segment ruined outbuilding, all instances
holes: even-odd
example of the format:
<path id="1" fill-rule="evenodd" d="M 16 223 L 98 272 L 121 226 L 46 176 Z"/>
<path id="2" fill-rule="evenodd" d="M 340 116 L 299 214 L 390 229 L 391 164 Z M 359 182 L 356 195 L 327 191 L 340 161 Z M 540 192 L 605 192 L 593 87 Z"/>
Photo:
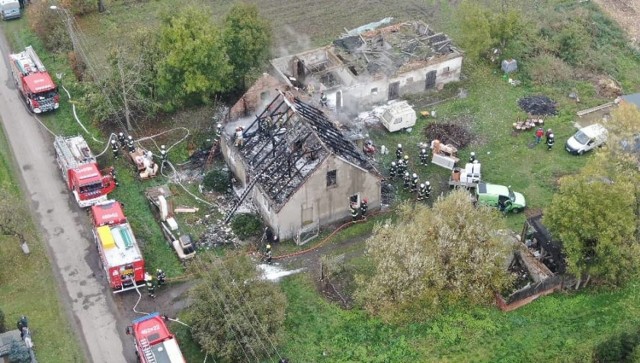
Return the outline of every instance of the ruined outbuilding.
<path id="1" fill-rule="evenodd" d="M 221 136 L 221 150 L 228 165 L 244 189 L 239 199 L 251 198 L 265 222 L 283 239 L 295 237 L 306 230 L 349 218 L 349 202 L 358 202 L 367 197 L 370 210 L 381 206 L 381 176 L 370 162 L 352 142 L 345 139 L 338 126 L 322 112 L 291 92 L 277 92 L 277 96 L 271 100 L 257 116 L 244 118 L 229 118 Z"/>
<path id="2" fill-rule="evenodd" d="M 363 110 L 374 104 L 396 99 L 408 94 L 440 89 L 446 84 L 460 79 L 463 55 L 452 43 L 451 39 L 445 34 L 437 32 L 422 22 L 412 21 L 397 24 L 356 34 L 350 33 L 334 41 L 331 45 L 271 60 L 276 76 L 290 86 L 304 89 L 311 94 L 324 92 L 327 97 L 329 107 L 341 110 L 356 112 Z"/>

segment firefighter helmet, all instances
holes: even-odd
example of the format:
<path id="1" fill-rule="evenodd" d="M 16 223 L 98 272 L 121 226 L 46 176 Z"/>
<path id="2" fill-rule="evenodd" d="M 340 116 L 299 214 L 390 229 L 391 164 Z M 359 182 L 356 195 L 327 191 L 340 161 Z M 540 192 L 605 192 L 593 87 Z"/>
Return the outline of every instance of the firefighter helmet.
<path id="1" fill-rule="evenodd" d="M 270 250 L 271 249 L 271 245 L 269 244 L 267 244 L 266 247 L 267 250 Z"/>
<path id="2" fill-rule="evenodd" d="M 398 144 L 397 147 L 398 149 L 402 149 L 402 145 L 400 144 Z"/>
<path id="3" fill-rule="evenodd" d="M 392 166 L 396 166 L 396 163 L 394 162 L 391 163 Z"/>
<path id="4" fill-rule="evenodd" d="M 425 188 L 425 184 L 423 183 L 421 183 L 420 186 L 421 188 Z"/>
<path id="5" fill-rule="evenodd" d="M 413 173 L 412 177 L 415 178 L 417 178 L 418 177 L 416 173 Z"/>
<path id="6" fill-rule="evenodd" d="M 153 278 L 152 275 L 147 272 L 145 272 L 145 281 L 150 282 L 151 282 Z"/>
<path id="7" fill-rule="evenodd" d="M 404 157 L 405 160 L 408 160 L 409 158 L 408 154 L 407 156 L 406 154 Z"/>
<path id="8" fill-rule="evenodd" d="M 111 142 L 112 145 L 115 145 L 116 144 L 116 140 L 114 139 L 112 139 Z"/>
<path id="9" fill-rule="evenodd" d="M 426 149 L 424 148 L 422 149 L 421 150 L 422 153 L 426 153 Z"/>
<path id="10" fill-rule="evenodd" d="M 409 176 L 409 172 L 407 172 L 409 171 L 405 172 L 405 176 Z"/>
<path id="11" fill-rule="evenodd" d="M 475 156 L 475 152 L 471 152 L 470 154 L 471 156 Z"/>
<path id="12" fill-rule="evenodd" d="M 430 182 L 428 181 L 426 181 L 426 185 L 429 186 L 430 184 Z"/>

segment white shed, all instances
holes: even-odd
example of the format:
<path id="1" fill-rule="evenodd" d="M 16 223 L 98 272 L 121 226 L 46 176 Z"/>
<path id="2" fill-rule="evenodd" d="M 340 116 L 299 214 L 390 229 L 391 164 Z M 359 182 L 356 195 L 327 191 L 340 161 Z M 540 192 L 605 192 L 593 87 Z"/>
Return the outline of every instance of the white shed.
<path id="1" fill-rule="evenodd" d="M 391 132 L 393 132 L 414 126 L 417 118 L 415 110 L 409 105 L 407 101 L 394 102 L 380 117 L 382 124 Z"/>

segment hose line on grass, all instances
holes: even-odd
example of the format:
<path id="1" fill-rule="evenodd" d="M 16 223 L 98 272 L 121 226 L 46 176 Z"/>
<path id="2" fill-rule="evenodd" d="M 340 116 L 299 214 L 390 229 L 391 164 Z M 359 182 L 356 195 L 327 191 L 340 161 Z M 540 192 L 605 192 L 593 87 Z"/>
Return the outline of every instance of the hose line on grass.
<path id="1" fill-rule="evenodd" d="M 72 106 L 72 109 L 74 117 L 76 121 L 88 135 L 90 135 L 92 139 L 96 142 L 103 144 L 104 142 L 97 139 L 90 133 L 80 120 L 77 114 L 75 104 L 70 102 Z M 69 101 L 71 101 L 71 97 L 70 92 L 63 86 L 65 85 L 61 85 L 62 88 L 67 94 Z"/>

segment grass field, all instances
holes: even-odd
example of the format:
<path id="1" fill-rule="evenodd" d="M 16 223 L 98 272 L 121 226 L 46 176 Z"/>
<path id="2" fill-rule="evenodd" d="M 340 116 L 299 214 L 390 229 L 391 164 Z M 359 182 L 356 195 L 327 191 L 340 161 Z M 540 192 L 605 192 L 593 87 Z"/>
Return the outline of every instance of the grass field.
<path id="1" fill-rule="evenodd" d="M 36 349 L 37 358 L 42 362 L 84 362 L 84 356 L 68 322 L 68 317 L 61 304 L 56 282 L 44 243 L 32 220 L 25 220 L 23 227 L 30 251 L 30 255 L 24 255 L 17 238 L 9 236 L 0 236 L 0 308 L 4 312 L 8 329 L 15 329 L 15 323 L 23 314 L 28 317 Z M 4 132 L 0 128 L 0 186 L 9 192 L 18 196 L 18 200 L 25 200 L 17 180 L 14 164 Z"/>
<path id="2" fill-rule="evenodd" d="M 324 299 L 308 276 L 295 276 L 282 282 L 290 302 L 287 314 L 287 336 L 280 352 L 295 362 L 418 361 L 466 362 L 471 361 L 513 362 L 544 361 L 589 361 L 594 346 L 611 335 L 637 325 L 640 318 L 637 283 L 617 292 L 591 291 L 545 297 L 517 311 L 505 314 L 494 308 L 456 308 L 430 321 L 416 317 L 416 323 L 400 326 L 387 324 L 370 317 L 360 310 L 343 310 Z M 421 119 L 410 134 L 372 131 L 371 136 L 378 145 L 386 145 L 393 151 L 395 144 L 402 143 L 415 162 L 418 152 L 416 144 L 425 140 L 421 131 L 428 123 L 454 121 L 465 117 L 471 120 L 467 125 L 475 136 L 473 143 L 459 154 L 463 161 L 472 150 L 478 153 L 485 181 L 507 185 L 524 194 L 529 208 L 538 209 L 548 205 L 557 187 L 558 177 L 578 171 L 589 157 L 572 157 L 563 150 L 564 141 L 574 132 L 575 111 L 602 103 L 590 81 L 570 80 L 556 87 L 536 87 L 526 83 L 519 87 L 511 87 L 494 68 L 484 65 L 472 67 L 465 66 L 465 80 L 444 90 L 446 94 L 456 94 L 458 88 L 466 88 L 469 97 L 436 105 L 437 120 Z M 252 0 L 260 9 L 261 14 L 272 23 L 274 38 L 273 54 L 280 55 L 326 44 L 348 28 L 353 28 L 391 15 L 397 20 L 421 19 L 454 36 L 458 30 L 449 20 L 455 1 L 431 0 L 368 1 L 360 0 L 347 2 L 334 0 L 286 2 Z M 81 38 L 88 51 L 89 59 L 98 66 L 103 62 L 109 47 L 118 39 L 126 39 L 126 32 L 140 24 L 148 26 L 157 23 L 161 14 L 174 11 L 175 2 L 109 2 L 107 14 L 94 14 L 77 20 L 83 31 Z M 162 238 L 142 195 L 143 188 L 161 180 L 145 184 L 136 182 L 130 168 L 119 160 L 117 166 L 122 187 L 113 195 L 124 202 L 138 238 L 145 242 L 145 254 L 151 265 L 165 268 L 172 275 L 183 271 Z M 546 119 L 545 128 L 552 127 L 556 136 L 556 147 L 548 152 L 544 146 L 531 147 L 533 136 L 532 131 L 513 134 L 511 124 L 523 116 L 516 103 L 519 98 L 531 94 L 545 94 L 559 103 L 560 115 Z M 596 16 L 593 25 L 605 35 L 598 40 L 607 44 L 598 54 L 606 59 L 608 71 L 629 93 L 640 90 L 640 61 L 633 51 L 611 45 L 620 32 L 603 26 L 606 22 Z M 78 133 L 80 128 L 72 122 L 70 107 L 64 101 L 61 112 L 43 119 L 55 132 Z M 430 165 L 425 168 L 415 167 L 423 180 L 432 180 L 435 196 L 445 191 L 449 170 Z M 73 81 L 66 59 L 47 56 L 43 60 L 54 72 L 65 73 L 62 82 L 74 95 L 83 92 Z M 33 44 L 41 50 L 39 43 L 26 31 L 22 20 L 4 26 L 13 34 L 13 46 Z M 370 232 L 373 222 L 352 227 L 338 234 L 330 243 L 334 244 Z M 203 358 L 182 327 L 175 326 L 189 360 L 199 361 Z M 207 2 L 216 20 L 220 20 L 235 1 Z M 574 6 L 573 1 L 552 0 L 530 4 L 533 12 L 541 3 L 551 9 Z M 509 226 L 516 231 L 520 231 L 524 215 L 507 215 Z M 335 255 L 363 250 L 361 241 L 345 249 L 337 248 Z M 423 95 L 410 100 L 421 111 L 431 99 Z M 281 244 L 275 254 L 301 250 L 291 244 Z M 579 91 L 582 101 L 579 106 L 566 96 L 573 90 Z M 363 257 L 349 261 L 357 268 L 367 268 Z M 381 159 L 385 173 L 393 155 Z M 192 0 L 179 5 L 205 3 L 199 0 Z M 90 125 L 91 132 L 100 135 L 95 125 Z M 400 191 L 402 199 L 409 195 Z"/>

